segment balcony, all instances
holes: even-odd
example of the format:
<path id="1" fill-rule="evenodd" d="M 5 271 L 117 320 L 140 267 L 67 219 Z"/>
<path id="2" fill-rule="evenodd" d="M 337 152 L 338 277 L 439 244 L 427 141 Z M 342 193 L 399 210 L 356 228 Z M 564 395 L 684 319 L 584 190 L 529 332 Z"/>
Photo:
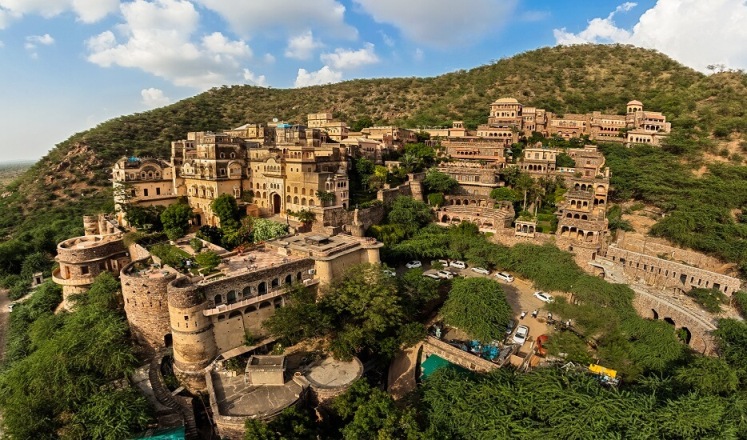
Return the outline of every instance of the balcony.
<path id="1" fill-rule="evenodd" d="M 61 277 L 60 271 L 59 267 L 53 271 L 52 276 L 53 282 L 59 285 L 70 286 L 87 286 L 93 284 L 94 278 L 90 276 L 75 278 L 66 279 Z"/>
<path id="2" fill-rule="evenodd" d="M 264 294 L 249 298 L 244 299 L 231 304 L 221 304 L 215 307 L 203 311 L 204 316 L 210 316 L 231 311 L 252 305 L 260 303 L 264 301 L 272 300 L 285 294 L 286 292 L 285 286 L 275 288 Z M 319 283 L 319 279 L 307 279 L 303 281 L 304 286 L 311 286 Z"/>

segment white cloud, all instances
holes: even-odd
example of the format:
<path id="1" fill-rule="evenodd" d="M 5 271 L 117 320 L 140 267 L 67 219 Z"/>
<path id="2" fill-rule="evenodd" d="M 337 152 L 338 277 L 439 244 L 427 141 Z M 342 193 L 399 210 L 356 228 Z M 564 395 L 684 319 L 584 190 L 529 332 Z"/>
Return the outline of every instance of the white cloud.
<path id="1" fill-rule="evenodd" d="M 243 71 L 243 77 L 246 82 L 250 84 L 263 87 L 267 87 L 267 83 L 266 78 L 263 74 L 258 76 L 249 70 L 245 68 Z"/>
<path id="2" fill-rule="evenodd" d="M 418 61 L 422 61 L 424 58 L 424 52 L 422 49 L 418 48 L 416 48 L 413 56 L 414 60 L 420 62 Z"/>
<path id="3" fill-rule="evenodd" d="M 743 42 L 747 41 L 747 3 L 743 0 L 711 0 L 707 2 L 699 0 L 658 0 L 654 6 L 643 14 L 631 30 L 620 28 L 614 22 L 615 13 L 629 11 L 635 4 L 627 2 L 621 5 L 606 18 L 596 18 L 590 21 L 585 29 L 577 33 L 568 32 L 565 28 L 553 30 L 557 44 L 602 43 L 606 42 L 625 43 L 655 49 L 686 65 L 701 71 L 709 64 L 721 63 L 731 68 L 747 68 L 747 47 Z"/>
<path id="4" fill-rule="evenodd" d="M 266 1 L 250 0 L 241 2 L 221 0 L 194 0 L 198 3 L 216 12 L 226 20 L 234 31 L 245 36 L 278 32 L 285 34 L 296 34 L 308 29 L 318 30 L 330 35 L 352 39 L 357 38 L 357 30 L 345 23 L 344 18 L 346 8 L 337 0 L 280 0 Z"/>
<path id="5" fill-rule="evenodd" d="M 352 50 L 337 48 L 334 53 L 324 53 L 319 58 L 327 65 L 331 65 L 332 68 L 342 70 L 354 69 L 366 65 L 378 63 L 380 60 L 376 54 L 372 43 L 365 43 L 364 47 L 358 50 Z"/>
<path id="6" fill-rule="evenodd" d="M 330 67 L 325 65 L 320 70 L 313 72 L 309 72 L 302 68 L 298 70 L 297 78 L 296 78 L 294 86 L 295 88 L 326 84 L 342 81 L 342 72 L 333 71 Z"/>
<path id="7" fill-rule="evenodd" d="M 155 88 L 149 88 L 141 90 L 142 102 L 146 107 L 151 108 L 161 107 L 167 105 L 172 101 L 167 97 L 162 90 Z"/>
<path id="8" fill-rule="evenodd" d="M 28 14 L 37 14 L 46 18 L 50 18 L 71 10 L 76 15 L 78 20 L 85 23 L 91 23 L 99 21 L 108 15 L 117 11 L 119 6 L 119 0 L 0 0 L 0 29 L 8 25 L 10 17 L 16 19 Z"/>
<path id="9" fill-rule="evenodd" d="M 380 30 L 379 32 L 385 45 L 389 47 L 394 47 L 395 43 L 394 39 L 384 32 Z"/>
<path id="10" fill-rule="evenodd" d="M 378 22 L 390 24 L 398 28 L 403 35 L 419 44 L 444 48 L 476 43 L 489 34 L 497 32 L 512 16 L 519 0 L 461 0 L 457 6 L 452 0 L 353 0 Z"/>
<path id="11" fill-rule="evenodd" d="M 32 35 L 26 37 L 26 42 L 23 47 L 30 53 L 31 58 L 36 59 L 38 58 L 38 54 L 36 51 L 37 46 L 42 45 L 48 46 L 54 44 L 55 40 L 48 34 L 42 35 Z"/>
<path id="12" fill-rule="evenodd" d="M 324 46 L 321 41 L 314 38 L 311 30 L 307 30 L 307 31 L 290 38 L 284 54 L 287 57 L 302 60 L 307 60 L 311 58 L 315 50 Z"/>
<path id="13" fill-rule="evenodd" d="M 29 44 L 33 47 L 36 47 L 37 44 L 44 45 L 50 45 L 55 42 L 54 38 L 47 34 L 42 35 L 32 35 L 26 37 L 27 45 Z"/>
<path id="14" fill-rule="evenodd" d="M 139 69 L 170 81 L 179 86 L 187 86 L 203 89 L 228 83 L 235 83 L 241 81 L 243 73 L 241 62 L 251 57 L 252 51 L 243 40 L 230 40 L 221 33 L 216 32 L 193 39 L 192 33 L 199 27 L 199 15 L 191 2 L 184 0 L 137 0 L 122 5 L 121 10 L 125 23 L 114 28 L 122 35 L 119 40 L 112 31 L 106 31 L 89 39 L 86 43 L 89 53 L 87 60 L 102 67 L 118 66 Z"/>
<path id="15" fill-rule="evenodd" d="M 265 63 L 268 64 L 274 64 L 276 60 L 275 56 L 269 53 L 266 53 L 263 58 Z"/>

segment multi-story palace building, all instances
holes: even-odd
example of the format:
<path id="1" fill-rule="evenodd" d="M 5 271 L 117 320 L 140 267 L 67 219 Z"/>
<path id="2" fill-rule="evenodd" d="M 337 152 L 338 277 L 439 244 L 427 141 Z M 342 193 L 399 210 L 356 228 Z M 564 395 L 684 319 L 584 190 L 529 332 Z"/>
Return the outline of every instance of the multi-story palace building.
<path id="1" fill-rule="evenodd" d="M 126 202 L 141 205 L 167 205 L 175 202 L 178 197 L 185 197 L 195 214 L 197 224 L 217 225 L 219 220 L 210 207 L 213 200 L 222 194 L 232 194 L 243 205 L 254 205 L 262 216 L 333 205 L 347 207 L 349 203 L 349 185 L 347 173 L 347 147 L 324 141 L 329 138 L 321 129 L 283 123 L 249 124 L 222 132 L 189 132 L 186 139 L 172 142 L 170 162 L 155 159 L 121 158 L 114 167 L 115 204 L 119 207 Z M 331 194 L 333 202 L 324 202 L 320 194 Z M 118 217 L 121 223 L 125 221 L 120 211 Z"/>

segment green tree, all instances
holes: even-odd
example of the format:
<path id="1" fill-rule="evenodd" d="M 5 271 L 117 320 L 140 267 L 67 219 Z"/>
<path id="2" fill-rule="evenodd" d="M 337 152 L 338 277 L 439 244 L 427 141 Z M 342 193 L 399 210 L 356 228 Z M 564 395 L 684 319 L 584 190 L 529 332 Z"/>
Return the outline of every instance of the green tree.
<path id="1" fill-rule="evenodd" d="M 211 202 L 211 209 L 220 219 L 221 228 L 225 230 L 238 230 L 240 214 L 237 202 L 234 196 L 225 192 Z"/>
<path id="2" fill-rule="evenodd" d="M 292 216 L 297 218 L 304 226 L 308 226 L 316 221 L 316 214 L 310 210 L 306 209 L 303 209 L 297 212 L 288 212 L 288 214 Z"/>
<path id="3" fill-rule="evenodd" d="M 258 218 L 254 220 L 253 231 L 252 230 L 254 242 L 260 242 L 269 240 L 289 234 L 288 233 L 288 225 L 272 221 L 267 219 Z"/>
<path id="4" fill-rule="evenodd" d="M 442 193 L 430 193 L 432 194 L 428 194 L 428 201 L 431 206 L 438 207 L 442 206 L 445 202 L 444 194 Z"/>
<path id="5" fill-rule="evenodd" d="M 335 201 L 335 194 L 332 192 L 321 190 L 317 190 L 316 194 L 320 201 L 323 207 L 328 206 Z"/>
<path id="6" fill-rule="evenodd" d="M 574 168 L 576 165 L 575 160 L 565 153 L 561 153 L 556 156 L 556 167 L 570 168 Z"/>
<path id="7" fill-rule="evenodd" d="M 203 274 L 209 273 L 215 269 L 221 262 L 220 256 L 213 251 L 208 250 L 200 253 L 195 256 L 195 260 L 200 267 Z"/>
<path id="8" fill-rule="evenodd" d="M 362 264 L 353 267 L 347 271 L 343 277 L 333 282 L 320 300 L 320 306 L 328 315 L 333 316 L 333 326 L 335 330 L 335 336 L 332 348 L 335 358 L 348 359 L 364 346 L 375 347 L 399 328 L 406 318 L 395 280 L 384 272 L 380 265 Z"/>
<path id="9" fill-rule="evenodd" d="M 527 200 L 527 195 L 532 189 L 535 185 L 535 181 L 532 177 L 525 173 L 521 173 L 517 178 L 514 187 L 518 192 L 523 193 L 523 203 L 522 210 L 526 212 Z"/>
<path id="10" fill-rule="evenodd" d="M 302 283 L 295 283 L 288 288 L 288 300 L 286 306 L 279 309 L 264 322 L 263 326 L 273 335 L 284 341 L 289 345 L 293 345 L 303 340 L 323 335 L 332 328 L 331 318 L 317 304 L 314 292 L 308 289 Z"/>
<path id="11" fill-rule="evenodd" d="M 414 440 L 423 439 L 421 432 L 412 410 L 404 410 L 398 409 L 393 400 L 386 392 L 372 387 L 363 379 L 358 379 L 348 390 L 333 401 L 332 408 L 342 419 L 344 426 L 342 430 L 343 438 L 352 440 L 401 439 Z"/>
<path id="12" fill-rule="evenodd" d="M 426 225 L 432 221 L 433 215 L 431 209 L 428 205 L 421 201 L 416 200 L 409 197 L 400 196 L 393 201 L 387 218 L 389 222 L 400 226 L 405 230 L 408 235 L 412 234 L 422 227 Z"/>
<path id="13" fill-rule="evenodd" d="M 429 192 L 449 194 L 449 193 L 458 186 L 458 182 L 454 178 L 431 167 L 427 172 L 423 182 Z"/>
<path id="14" fill-rule="evenodd" d="M 170 240 L 175 240 L 184 236 L 187 232 L 189 228 L 189 223 L 193 216 L 192 208 L 188 205 L 184 203 L 176 203 L 168 207 L 162 212 L 160 217 L 166 233 Z"/>
<path id="15" fill-rule="evenodd" d="M 519 196 L 516 191 L 510 188 L 506 187 L 500 187 L 492 190 L 490 194 L 490 197 L 497 201 L 504 201 L 515 202 L 520 200 Z"/>
<path id="16" fill-rule="evenodd" d="M 484 278 L 458 278 L 453 281 L 452 288 L 446 301 L 441 311 L 446 324 L 459 328 L 474 338 L 486 342 L 502 339 L 503 331 L 511 318 L 512 312 L 500 284 L 495 281 Z"/>
<path id="17" fill-rule="evenodd" d="M 725 360 L 718 358 L 703 356 L 697 356 L 687 365 L 676 370 L 675 376 L 679 382 L 689 389 L 692 389 L 704 394 L 721 394 L 725 395 L 735 392 L 739 385 L 739 379 L 736 371 L 732 369 Z"/>

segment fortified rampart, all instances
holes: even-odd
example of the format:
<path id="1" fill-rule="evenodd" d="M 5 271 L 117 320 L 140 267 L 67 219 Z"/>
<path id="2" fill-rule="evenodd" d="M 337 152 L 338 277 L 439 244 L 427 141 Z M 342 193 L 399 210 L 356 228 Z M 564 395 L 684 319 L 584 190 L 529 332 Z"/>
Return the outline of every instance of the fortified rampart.
<path id="1" fill-rule="evenodd" d="M 739 290 L 741 283 L 740 279 L 657 257 L 619 248 L 615 243 L 608 247 L 606 257 L 622 267 L 625 274 L 635 280 L 642 280 L 645 284 L 668 289 L 675 293 L 680 293 L 696 288 L 712 288 L 720 290 L 726 295 L 730 295 Z"/>
<path id="2" fill-rule="evenodd" d="M 152 352 L 171 344 L 167 337 L 170 333 L 167 285 L 176 278 L 177 274 L 173 269 L 156 267 L 151 258 L 145 258 L 131 263 L 123 268 L 120 274 L 120 278 L 126 316 L 133 335 L 138 341 Z"/>

